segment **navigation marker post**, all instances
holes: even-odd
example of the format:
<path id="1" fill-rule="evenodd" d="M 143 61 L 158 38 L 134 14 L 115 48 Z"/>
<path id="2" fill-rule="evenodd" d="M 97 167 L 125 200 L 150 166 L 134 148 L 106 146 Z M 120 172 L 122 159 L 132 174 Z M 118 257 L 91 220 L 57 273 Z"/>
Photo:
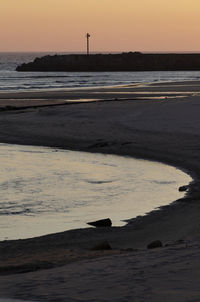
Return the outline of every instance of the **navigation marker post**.
<path id="1" fill-rule="evenodd" d="M 89 42 L 90 34 L 88 33 L 86 34 L 87 42 L 87 55 L 89 55 Z"/>

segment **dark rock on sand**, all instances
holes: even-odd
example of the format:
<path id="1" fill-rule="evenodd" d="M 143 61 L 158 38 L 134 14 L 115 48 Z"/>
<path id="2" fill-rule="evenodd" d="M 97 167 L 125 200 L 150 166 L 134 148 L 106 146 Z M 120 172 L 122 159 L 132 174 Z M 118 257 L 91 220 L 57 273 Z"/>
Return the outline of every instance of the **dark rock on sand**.
<path id="1" fill-rule="evenodd" d="M 163 245 L 161 241 L 159 240 L 155 240 L 157 241 L 154 241 L 147 245 L 147 249 L 152 249 L 156 248 L 163 247 Z"/>
<path id="2" fill-rule="evenodd" d="M 179 192 L 182 192 L 187 191 L 187 190 L 189 186 L 188 185 L 184 185 L 184 186 L 179 187 Z"/>
<path id="3" fill-rule="evenodd" d="M 112 248 L 108 242 L 107 241 L 103 241 L 91 248 L 91 250 L 112 250 Z"/>
<path id="4" fill-rule="evenodd" d="M 111 219 L 107 218 L 108 219 L 104 219 L 92 222 L 89 222 L 86 224 L 91 225 L 97 227 L 110 227 L 112 226 L 112 222 Z"/>

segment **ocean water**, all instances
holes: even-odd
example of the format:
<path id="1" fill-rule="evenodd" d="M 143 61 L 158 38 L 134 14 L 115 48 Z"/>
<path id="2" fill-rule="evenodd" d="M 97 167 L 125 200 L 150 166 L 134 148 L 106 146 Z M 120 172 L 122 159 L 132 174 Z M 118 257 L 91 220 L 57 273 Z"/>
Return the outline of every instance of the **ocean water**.
<path id="1" fill-rule="evenodd" d="M 27 238 L 72 229 L 88 227 L 87 222 L 110 217 L 114 226 L 121 226 L 125 224 L 125 220 L 144 214 L 156 208 L 169 203 L 185 195 L 178 191 L 179 186 L 187 184 L 192 180 L 189 176 L 176 168 L 158 163 L 113 155 L 94 154 L 82 152 L 75 152 L 49 148 L 0 144 L 0 160 L 1 164 L 0 175 L 0 187 L 1 191 L 0 206 L 0 240 L 9 239 Z"/>
<path id="2" fill-rule="evenodd" d="M 167 71 L 151 72 L 78 72 L 33 72 L 16 72 L 15 70 L 18 65 L 24 62 L 30 62 L 36 57 L 40 57 L 49 54 L 56 54 L 54 53 L 0 53 L 0 91 L 36 90 L 45 89 L 62 89 L 76 87 L 83 87 L 104 86 L 151 82 L 167 81 L 200 80 L 200 71 L 187 71 L 171 72 Z"/>

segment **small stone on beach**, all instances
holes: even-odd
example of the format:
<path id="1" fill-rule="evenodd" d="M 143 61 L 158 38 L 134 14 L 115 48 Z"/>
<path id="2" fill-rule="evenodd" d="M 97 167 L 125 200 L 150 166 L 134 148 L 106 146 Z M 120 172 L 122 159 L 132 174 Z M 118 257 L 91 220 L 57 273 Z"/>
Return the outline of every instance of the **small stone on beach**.
<path id="1" fill-rule="evenodd" d="M 188 187 L 188 185 L 184 185 L 184 186 L 179 187 L 179 192 L 182 192 L 187 191 Z"/>
<path id="2" fill-rule="evenodd" d="M 159 240 L 155 240 L 157 241 L 154 241 L 147 245 L 147 249 L 152 249 L 156 248 L 163 247 L 163 245 L 161 241 Z"/>
<path id="3" fill-rule="evenodd" d="M 110 218 L 106 218 L 108 219 L 104 219 L 92 222 L 89 222 L 86 224 L 91 225 L 97 227 L 110 227 L 112 226 L 112 222 Z"/>

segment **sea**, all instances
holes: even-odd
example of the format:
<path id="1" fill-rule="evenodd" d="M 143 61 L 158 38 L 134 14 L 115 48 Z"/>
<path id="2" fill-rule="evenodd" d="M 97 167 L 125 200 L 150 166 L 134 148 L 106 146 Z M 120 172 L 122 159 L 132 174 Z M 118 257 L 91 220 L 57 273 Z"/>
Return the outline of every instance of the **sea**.
<path id="1" fill-rule="evenodd" d="M 191 181 L 190 176 L 173 167 L 153 162 L 111 155 L 95 154 L 39 147 L 0 144 L 0 188 L 1 192 L 0 205 L 0 240 L 28 238 L 68 230 L 88 227 L 87 222 L 109 217 L 113 222 L 113 226 L 124 226 L 129 219 L 148 213 L 181 197 L 185 194 L 178 191 L 179 186 L 187 184 Z M 66 72 L 15 72 L 16 67 L 23 62 L 31 62 L 34 58 L 56 53 L 0 53 L 0 91 L 25 91 L 65 89 L 77 87 L 92 87 L 120 85 L 136 83 L 196 80 L 200 79 L 200 71 L 174 72 Z"/>
<path id="2" fill-rule="evenodd" d="M 0 53 L 0 91 L 22 91 L 48 89 L 62 89 L 78 87 L 93 87 L 119 85 L 138 83 L 142 83 L 174 81 L 193 80 L 200 80 L 200 71 L 172 71 L 174 72 L 166 71 L 142 72 L 19 72 L 15 71 L 16 67 L 20 64 L 33 61 L 37 57 L 41 57 L 45 55 L 64 54 L 66 53 L 53 53 L 49 52 L 35 53 L 5 53 Z"/>

